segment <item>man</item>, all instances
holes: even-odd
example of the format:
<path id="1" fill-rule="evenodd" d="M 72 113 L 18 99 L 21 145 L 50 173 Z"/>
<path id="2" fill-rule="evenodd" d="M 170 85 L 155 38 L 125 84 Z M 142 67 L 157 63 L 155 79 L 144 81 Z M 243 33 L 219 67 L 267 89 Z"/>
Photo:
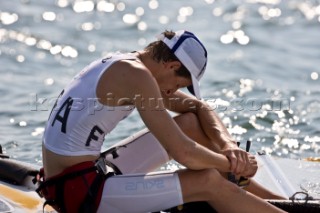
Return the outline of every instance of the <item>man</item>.
<path id="1" fill-rule="evenodd" d="M 62 92 L 49 117 L 43 140 L 43 158 L 45 181 L 40 188 L 41 193 L 59 212 L 107 212 L 111 213 L 124 212 L 146 212 L 157 211 L 192 201 L 206 201 L 220 212 L 257 212 L 282 212 L 266 202 L 225 179 L 226 173 L 231 172 L 238 176 L 251 177 L 257 172 L 257 162 L 253 156 L 238 148 L 215 113 L 200 99 L 199 81 L 205 71 L 207 60 L 207 53 L 205 48 L 195 35 L 186 31 L 171 32 L 167 31 L 159 36 L 159 40 L 150 44 L 142 51 L 124 54 L 112 54 L 85 67 Z M 102 144 L 106 135 L 123 119 L 129 115 L 135 107 L 148 128 L 117 144 L 111 149 L 100 155 Z M 184 165 L 187 169 L 174 172 L 158 172 L 150 173 L 163 164 L 171 158 Z M 252 182 L 247 189 L 263 197 L 276 196 Z M 187 87 L 196 98 L 179 91 L 183 87 Z M 167 109 L 180 114 L 174 118 L 170 117 Z M 232 201 L 231 205 L 226 205 L 226 200 Z"/>

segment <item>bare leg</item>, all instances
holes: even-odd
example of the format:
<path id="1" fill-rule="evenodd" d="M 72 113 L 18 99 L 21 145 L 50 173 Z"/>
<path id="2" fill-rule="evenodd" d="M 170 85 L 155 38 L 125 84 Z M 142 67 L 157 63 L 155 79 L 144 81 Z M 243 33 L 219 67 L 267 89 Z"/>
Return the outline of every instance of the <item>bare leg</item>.
<path id="1" fill-rule="evenodd" d="M 218 171 L 214 169 L 207 169 L 205 170 L 194 171 L 188 170 L 178 171 L 179 176 L 183 195 L 184 202 L 202 201 L 206 201 L 212 206 L 219 212 L 226 212 L 230 213 L 235 212 L 239 213 L 243 212 L 244 213 L 257 212 L 257 210 L 262 213 L 284 212 L 260 198 L 242 189 L 231 183 L 222 177 Z"/>
<path id="2" fill-rule="evenodd" d="M 175 117 L 175 120 L 180 127 L 188 136 L 202 145 L 214 151 L 219 153 L 220 151 L 218 146 L 212 141 L 208 138 L 202 129 L 200 123 L 197 118 L 193 113 L 186 113 Z M 287 199 L 277 194 L 276 194 L 259 184 L 255 181 L 251 180 L 249 185 L 244 189 L 264 199 Z M 225 177 L 228 176 L 225 174 L 221 174 Z"/>
<path id="3" fill-rule="evenodd" d="M 249 192 L 258 196 L 261 198 L 266 199 L 283 200 L 287 199 L 287 198 L 277 194 L 267 189 L 261 185 L 257 182 L 251 179 L 250 182 L 250 184 L 246 187 L 244 189 Z"/>

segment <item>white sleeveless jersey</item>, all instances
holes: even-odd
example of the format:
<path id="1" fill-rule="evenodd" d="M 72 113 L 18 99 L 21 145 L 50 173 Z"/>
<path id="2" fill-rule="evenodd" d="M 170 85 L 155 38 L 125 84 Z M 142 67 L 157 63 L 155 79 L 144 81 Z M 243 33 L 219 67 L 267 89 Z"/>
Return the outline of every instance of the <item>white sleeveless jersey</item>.
<path id="1" fill-rule="evenodd" d="M 139 60 L 131 54 L 121 54 L 117 53 L 93 62 L 81 71 L 61 93 L 49 117 L 43 139 L 43 142 L 46 148 L 57 154 L 69 156 L 92 155 L 99 155 L 105 137 L 119 122 L 130 114 L 134 108 L 133 106 L 120 106 L 114 107 L 103 105 L 100 103 L 96 95 L 96 89 L 100 78 L 105 71 L 115 62 L 126 59 L 133 60 Z"/>

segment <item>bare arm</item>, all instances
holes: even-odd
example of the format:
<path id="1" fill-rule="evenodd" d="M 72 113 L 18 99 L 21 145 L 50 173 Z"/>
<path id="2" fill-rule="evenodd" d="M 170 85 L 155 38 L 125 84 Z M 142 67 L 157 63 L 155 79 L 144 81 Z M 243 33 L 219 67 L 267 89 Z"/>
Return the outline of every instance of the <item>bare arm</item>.
<path id="1" fill-rule="evenodd" d="M 127 100 L 131 100 L 131 103 L 135 105 L 141 116 L 142 120 L 171 156 L 177 161 L 188 168 L 193 169 L 215 168 L 221 171 L 228 172 L 230 165 L 228 159 L 222 155 L 214 152 L 199 144 L 192 140 L 183 133 L 166 110 L 156 81 L 145 67 L 131 63 L 125 62 L 123 63 L 118 63 L 112 67 L 112 69 L 107 72 L 114 74 L 113 79 L 117 79 L 116 85 L 114 82 L 109 82 L 104 85 L 110 85 L 104 91 L 108 90 L 114 92 L 115 99 L 123 97 L 126 97 Z M 157 105 L 152 104 L 152 100 L 157 100 Z M 122 85 L 120 89 L 118 85 Z M 112 70 L 116 70 L 113 73 Z"/>
<path id="2" fill-rule="evenodd" d="M 257 169 L 250 169 L 250 172 L 245 172 L 246 171 L 251 166 L 256 167 L 256 162 L 254 156 L 247 153 L 243 150 L 238 148 L 235 141 L 229 133 L 224 125 L 221 120 L 215 112 L 206 102 L 195 99 L 193 96 L 190 96 L 180 91 L 176 91 L 172 96 L 168 97 L 164 96 L 165 104 L 168 109 L 179 113 L 192 112 L 196 114 L 198 118 L 201 125 L 202 129 L 211 142 L 213 147 L 217 147 L 218 152 L 223 154 L 230 160 L 231 164 L 230 170 L 236 174 L 244 173 L 243 172 L 249 176 L 253 176 Z"/>
<path id="3" fill-rule="evenodd" d="M 220 119 L 212 108 L 208 104 L 203 101 L 198 100 L 193 97 L 186 94 L 180 91 L 176 91 L 172 96 L 168 97 L 164 96 L 165 105 L 167 109 L 179 113 L 192 112 L 196 114 L 201 124 L 204 131 L 209 138 L 214 141 L 216 145 L 218 145 L 220 150 L 231 147 L 237 147 L 235 142 Z"/>

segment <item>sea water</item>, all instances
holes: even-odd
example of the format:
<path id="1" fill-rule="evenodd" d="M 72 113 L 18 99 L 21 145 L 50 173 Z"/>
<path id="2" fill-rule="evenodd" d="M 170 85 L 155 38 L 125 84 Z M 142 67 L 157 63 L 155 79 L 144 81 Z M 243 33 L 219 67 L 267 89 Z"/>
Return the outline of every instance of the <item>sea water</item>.
<path id="1" fill-rule="evenodd" d="M 123 1 L 113 0 L 74 0 L 37 1 L 33 0 L 1 0 L 0 5 L 0 116 L 0 142 L 6 154 L 16 159 L 41 166 L 41 142 L 45 124 L 52 106 L 63 87 L 85 66 L 95 59 L 115 51 L 127 52 L 141 49 L 149 43 L 155 40 L 155 36 L 165 30 L 176 30 L 185 29 L 193 32 L 202 40 L 208 51 L 208 67 L 201 84 L 202 96 L 218 114 L 234 138 L 244 144 L 247 139 L 252 141 L 251 153 L 262 150 L 273 155 L 297 159 L 309 157 L 319 157 L 320 137 L 320 0 L 197 0 L 192 1 L 170 0 Z M 144 127 L 136 111 L 122 123 L 106 138 L 104 149 Z"/>

